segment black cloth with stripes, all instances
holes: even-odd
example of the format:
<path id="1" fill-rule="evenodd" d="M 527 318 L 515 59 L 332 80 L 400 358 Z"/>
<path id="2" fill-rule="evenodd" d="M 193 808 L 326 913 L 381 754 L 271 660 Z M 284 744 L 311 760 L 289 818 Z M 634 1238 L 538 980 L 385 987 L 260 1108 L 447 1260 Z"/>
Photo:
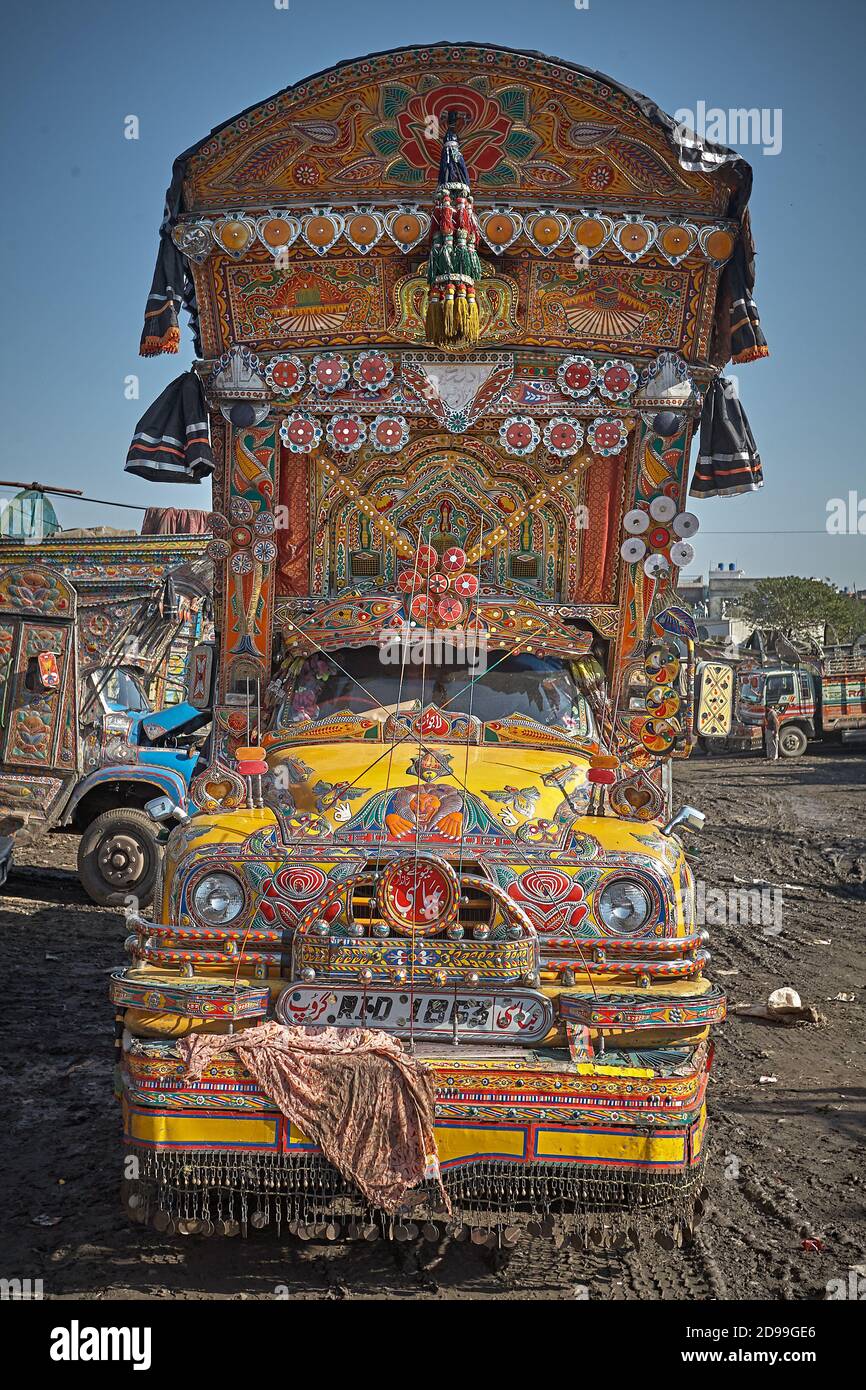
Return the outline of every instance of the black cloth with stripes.
<path id="1" fill-rule="evenodd" d="M 733 382 L 718 375 L 706 392 L 701 416 L 699 453 L 690 492 L 695 497 L 727 496 L 755 490 L 763 485 L 762 464 L 751 429 Z"/>
<path id="2" fill-rule="evenodd" d="M 197 483 L 214 471 L 214 459 L 209 440 L 208 415 L 201 383 L 194 372 L 188 371 L 170 383 L 139 420 L 125 463 L 125 471 L 159 482 Z"/>

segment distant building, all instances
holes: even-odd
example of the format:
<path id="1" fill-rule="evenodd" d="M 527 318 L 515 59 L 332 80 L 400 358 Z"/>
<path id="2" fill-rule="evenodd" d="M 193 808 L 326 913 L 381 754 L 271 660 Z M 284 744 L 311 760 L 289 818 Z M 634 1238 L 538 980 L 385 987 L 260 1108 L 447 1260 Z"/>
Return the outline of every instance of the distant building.
<path id="1" fill-rule="evenodd" d="M 754 630 L 754 623 L 737 615 L 737 610 L 745 593 L 754 588 L 761 580 L 757 577 L 750 577 L 733 563 L 720 563 L 706 576 L 681 576 L 677 587 L 679 595 L 685 605 L 690 607 L 697 623 L 699 639 L 723 646 L 738 647 L 744 643 Z"/>

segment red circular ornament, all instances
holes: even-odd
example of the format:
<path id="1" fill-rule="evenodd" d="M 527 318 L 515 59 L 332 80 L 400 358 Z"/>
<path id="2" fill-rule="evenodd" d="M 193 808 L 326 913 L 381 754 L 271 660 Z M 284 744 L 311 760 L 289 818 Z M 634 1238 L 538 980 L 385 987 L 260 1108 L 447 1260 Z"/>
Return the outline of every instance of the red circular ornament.
<path id="1" fill-rule="evenodd" d="M 563 382 L 573 391 L 585 391 L 591 384 L 593 380 L 593 371 L 590 363 L 570 363 L 563 372 Z"/>
<path id="2" fill-rule="evenodd" d="M 282 359 L 273 363 L 271 367 L 270 376 L 274 386 L 282 390 L 292 391 L 297 387 L 301 378 L 301 373 L 296 363 L 292 360 Z"/>
<path id="3" fill-rule="evenodd" d="M 423 545 L 418 548 L 415 559 L 416 568 L 421 571 L 431 571 L 437 568 L 438 562 L 438 554 L 434 547 L 429 545 Z"/>
<path id="4" fill-rule="evenodd" d="M 315 426 L 311 421 L 295 418 L 288 424 L 286 432 L 290 442 L 299 445 L 308 445 L 315 439 Z"/>
<path id="5" fill-rule="evenodd" d="M 356 374 L 361 383 L 365 386 L 372 388 L 379 386 L 385 381 L 389 374 L 390 367 L 386 358 L 380 354 L 370 354 L 358 361 Z"/>
<path id="6" fill-rule="evenodd" d="M 619 443 L 621 436 L 621 429 L 618 422 L 604 422 L 596 426 L 594 437 L 596 445 L 600 448 L 605 449 L 613 448 Z"/>
<path id="7" fill-rule="evenodd" d="M 509 425 L 505 432 L 505 438 L 508 445 L 514 449 L 525 449 L 532 443 L 533 433 L 529 425 L 521 421 L 516 421 Z"/>
<path id="8" fill-rule="evenodd" d="M 442 569 L 449 574 L 456 574 L 460 572 L 465 568 L 467 559 L 465 551 L 459 547 L 449 547 L 443 554 L 442 559 Z"/>
<path id="9" fill-rule="evenodd" d="M 453 869 L 443 860 L 421 857 L 397 859 L 390 864 L 382 876 L 378 896 L 382 914 L 392 925 L 411 934 L 425 935 L 448 926 L 455 919 L 459 898 L 459 884 Z M 424 788 L 417 795 L 424 796 Z"/>
<path id="10" fill-rule="evenodd" d="M 425 594 L 418 594 L 412 601 L 410 611 L 413 618 L 425 622 L 432 608 L 432 603 L 429 597 Z"/>
<path id="11" fill-rule="evenodd" d="M 449 580 L 445 574 L 438 573 L 434 573 L 429 575 L 427 582 L 428 591 L 432 594 L 440 595 L 447 591 Z"/>
<path id="12" fill-rule="evenodd" d="M 578 439 L 577 432 L 573 425 L 561 423 L 554 426 L 550 432 L 550 440 L 557 449 L 567 450 L 572 448 L 576 444 Z"/>
<path id="13" fill-rule="evenodd" d="M 416 571 L 411 569 L 407 569 L 402 571 L 398 577 L 397 582 L 398 587 L 404 594 L 424 586 L 424 578 Z"/>
<path id="14" fill-rule="evenodd" d="M 325 356 L 314 362 L 314 379 L 316 384 L 326 390 L 332 391 L 338 389 L 348 374 L 348 368 L 344 359 L 339 356 Z"/>
<path id="15" fill-rule="evenodd" d="M 662 550 L 668 546 L 671 538 L 668 530 L 663 527 L 656 527 L 649 532 L 648 539 L 654 550 Z"/>
<path id="16" fill-rule="evenodd" d="M 475 574 L 465 572 L 452 579 L 453 590 L 462 597 L 472 597 L 477 594 L 479 586 L 479 581 Z"/>
<path id="17" fill-rule="evenodd" d="M 436 610 L 437 614 L 442 621 L 448 623 L 454 623 L 458 621 L 462 615 L 463 611 L 463 605 L 459 599 L 455 597 L 447 597 L 440 600 L 436 606 Z"/>
<path id="18" fill-rule="evenodd" d="M 603 373 L 603 382 L 608 391 L 614 394 L 620 394 L 627 391 L 632 383 L 632 374 L 623 366 L 611 366 Z"/>
<path id="19" fill-rule="evenodd" d="M 406 422 L 397 417 L 386 417 L 378 418 L 372 428 L 372 439 L 378 447 L 386 452 L 393 452 L 401 447 L 407 435 Z"/>
<path id="20" fill-rule="evenodd" d="M 352 417 L 336 417 L 332 423 L 332 432 L 335 442 L 343 448 L 350 448 L 356 444 L 361 437 L 361 427 L 356 419 Z"/>

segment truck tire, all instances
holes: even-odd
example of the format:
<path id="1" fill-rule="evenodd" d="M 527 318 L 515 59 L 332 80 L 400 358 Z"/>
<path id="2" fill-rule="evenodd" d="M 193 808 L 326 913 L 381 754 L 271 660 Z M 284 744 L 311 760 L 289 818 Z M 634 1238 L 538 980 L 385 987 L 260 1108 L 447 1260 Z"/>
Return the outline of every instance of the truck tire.
<path id="1" fill-rule="evenodd" d="M 99 815 L 82 834 L 78 851 L 78 869 L 81 882 L 91 899 L 101 905 L 111 906 L 122 905 L 128 897 L 135 897 L 141 907 L 147 906 L 152 900 L 160 854 L 158 839 L 159 827 L 144 810 L 122 807 Z"/>
<path id="2" fill-rule="evenodd" d="M 783 725 L 779 732 L 779 756 L 785 758 L 795 758 L 803 755 L 807 749 L 808 739 L 803 729 L 798 725 Z"/>

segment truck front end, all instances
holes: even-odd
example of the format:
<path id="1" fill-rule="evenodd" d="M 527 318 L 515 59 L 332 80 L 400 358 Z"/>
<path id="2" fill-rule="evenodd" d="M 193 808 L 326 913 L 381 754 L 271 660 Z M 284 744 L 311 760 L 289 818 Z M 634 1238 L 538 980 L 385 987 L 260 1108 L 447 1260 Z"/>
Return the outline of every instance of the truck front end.
<path id="1" fill-rule="evenodd" d="M 702 1180 L 711 1025 L 724 1015 L 724 999 L 705 977 L 705 934 L 694 926 L 692 880 L 679 839 L 651 820 L 620 816 L 597 804 L 599 785 L 588 780 L 601 752 L 591 699 L 595 661 L 583 656 L 543 655 L 501 650 L 482 672 L 459 661 L 383 668 L 377 647 L 338 650 L 289 661 L 274 712 L 261 805 L 198 815 L 172 833 L 153 921 L 134 918 L 128 948 L 133 962 L 111 982 L 118 1016 L 125 1137 L 140 1171 L 132 1210 L 159 1223 L 285 1224 L 292 1230 L 379 1231 L 378 1215 L 264 1093 L 237 1057 L 223 1054 L 200 1080 L 188 1081 L 175 1040 L 192 1030 L 241 1030 L 269 1017 L 291 1026 L 385 1029 L 429 1066 L 435 1086 L 435 1145 L 450 1214 L 432 1182 L 385 1232 L 441 1223 L 473 1230 L 475 1239 L 511 1240 L 522 1226 L 583 1239 L 589 1227 L 690 1219 Z"/>

